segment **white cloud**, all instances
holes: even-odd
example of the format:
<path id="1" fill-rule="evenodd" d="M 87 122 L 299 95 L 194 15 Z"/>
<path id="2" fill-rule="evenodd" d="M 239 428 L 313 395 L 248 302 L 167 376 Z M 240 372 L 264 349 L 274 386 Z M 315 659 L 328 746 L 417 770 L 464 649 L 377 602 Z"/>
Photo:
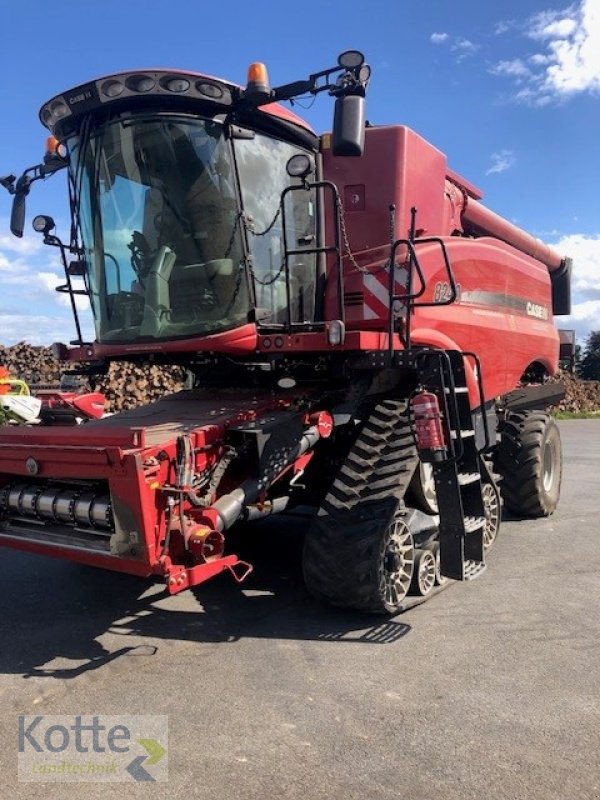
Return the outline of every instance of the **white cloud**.
<path id="1" fill-rule="evenodd" d="M 480 48 L 480 46 L 465 38 L 459 37 L 454 40 L 454 42 L 450 49 L 457 54 L 456 60 L 459 62 L 470 56 L 474 55 Z"/>
<path id="2" fill-rule="evenodd" d="M 456 62 L 459 63 L 466 58 L 475 54 L 480 49 L 479 45 L 463 37 L 455 37 L 451 39 L 448 34 L 444 32 L 440 33 L 436 33 L 431 34 L 430 39 L 432 43 L 437 45 L 448 44 L 450 51 L 454 54 Z"/>
<path id="3" fill-rule="evenodd" d="M 600 331 L 600 300 L 591 300 L 574 304 L 572 315 L 568 317 L 558 317 L 556 321 L 557 327 L 569 330 L 575 330 L 576 339 L 578 343 L 583 344 L 592 331 Z"/>
<path id="4" fill-rule="evenodd" d="M 30 235 L 18 239 L 6 234 L 0 234 L 0 281 L 2 288 L 0 295 L 0 344 L 9 345 L 25 340 L 33 344 L 48 344 L 56 340 L 69 340 L 76 336 L 69 295 L 55 292 L 55 287 L 65 282 L 64 273 L 56 248 L 42 246 L 41 239 Z M 77 298 L 79 309 L 84 310 L 90 307 L 87 298 Z M 6 230 L 8 221 L 0 219 L 0 230 Z M 87 336 L 91 331 L 89 321 L 83 325 Z"/>
<path id="5" fill-rule="evenodd" d="M 528 58 L 528 62 L 535 66 L 543 66 L 551 62 L 552 58 L 550 55 L 537 53 L 532 55 Z"/>
<path id="6" fill-rule="evenodd" d="M 593 236 L 586 236 L 582 234 L 572 234 L 561 238 L 552 244 L 553 248 L 573 259 L 573 290 L 581 296 L 587 299 L 600 299 L 600 234 Z"/>
<path id="7" fill-rule="evenodd" d="M 510 30 L 514 25 L 514 20 L 504 20 L 496 23 L 494 27 L 494 34 L 499 35 L 503 34 Z"/>
<path id="8" fill-rule="evenodd" d="M 563 237 L 552 243 L 552 247 L 560 253 L 573 258 L 572 297 L 573 302 L 572 315 L 568 317 L 558 317 L 557 322 L 560 328 L 572 328 L 576 330 L 578 340 L 582 341 L 592 330 L 600 330 L 600 234 L 593 236 L 588 236 L 581 234 L 571 234 Z"/>
<path id="9" fill-rule="evenodd" d="M 522 78 L 526 78 L 531 76 L 531 71 L 521 59 L 517 58 L 518 59 L 499 61 L 489 70 L 493 75 L 513 77 L 518 81 Z"/>
<path id="10" fill-rule="evenodd" d="M 8 346 L 23 341 L 33 345 L 48 345 L 56 341 L 64 341 L 75 336 L 74 326 L 68 328 L 65 320 L 62 316 L 9 314 L 0 312 L 0 324 L 2 344 Z"/>
<path id="11" fill-rule="evenodd" d="M 12 253 L 22 256 L 34 254 L 41 251 L 43 244 L 40 237 L 35 237 L 27 235 L 20 239 L 15 237 L 10 234 L 0 234 L 0 251 Z M 8 219 L 0 218 L 0 229 L 5 230 L 9 227 Z"/>
<path id="12" fill-rule="evenodd" d="M 504 149 L 492 154 L 491 156 L 492 166 L 486 171 L 486 175 L 501 173 L 511 168 L 516 162 L 516 158 L 512 150 Z"/>
<path id="13" fill-rule="evenodd" d="M 577 11 L 573 5 L 568 8 L 561 11 L 544 11 L 534 14 L 530 19 L 530 23 L 528 31 L 530 38 L 542 40 L 559 38 L 560 39 L 567 37 L 573 34 L 577 28 L 578 22 L 572 15 Z"/>
<path id="14" fill-rule="evenodd" d="M 40 271 L 35 274 L 35 278 L 42 286 L 53 292 L 60 283 L 65 283 L 63 278 L 62 282 L 60 276 L 53 272 L 48 272 Z"/>
<path id="15" fill-rule="evenodd" d="M 526 85 L 515 94 L 515 100 L 537 107 L 541 107 L 566 100 L 580 93 L 600 93 L 600 0 L 581 0 L 562 10 L 547 10 L 536 13 L 526 21 L 524 33 L 528 38 L 542 46 L 543 52 L 528 54 L 516 61 L 529 64 L 530 75 L 526 74 L 524 70 L 517 73 L 506 69 L 502 65 L 512 62 L 498 62 L 489 70 L 492 74 L 513 79 L 518 86 L 526 80 Z"/>

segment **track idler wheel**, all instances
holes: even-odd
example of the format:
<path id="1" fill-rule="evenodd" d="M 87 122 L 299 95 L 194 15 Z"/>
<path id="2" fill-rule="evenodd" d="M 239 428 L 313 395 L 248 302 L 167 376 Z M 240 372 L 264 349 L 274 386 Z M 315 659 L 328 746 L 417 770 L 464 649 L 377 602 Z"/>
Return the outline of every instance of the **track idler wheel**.
<path id="1" fill-rule="evenodd" d="M 413 576 L 413 583 L 412 587 L 413 593 L 423 596 L 429 595 L 436 584 L 436 556 L 432 550 L 417 550 L 416 552 Z"/>
<path id="2" fill-rule="evenodd" d="M 484 483 L 482 489 L 482 497 L 484 509 L 485 523 L 483 534 L 483 541 L 484 549 L 488 550 L 492 548 L 496 541 L 500 526 L 501 514 L 501 506 L 499 493 L 495 486 L 490 483 Z"/>

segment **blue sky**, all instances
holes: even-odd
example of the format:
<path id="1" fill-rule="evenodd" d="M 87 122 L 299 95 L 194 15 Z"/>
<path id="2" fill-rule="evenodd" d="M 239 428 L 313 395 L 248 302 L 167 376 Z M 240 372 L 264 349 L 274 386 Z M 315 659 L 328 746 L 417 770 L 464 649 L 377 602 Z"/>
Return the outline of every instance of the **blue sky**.
<path id="1" fill-rule="evenodd" d="M 504 0 L 501 4 L 479 0 L 411 0 L 304 0 L 302 4 L 262 0 L 222 2 L 130 0 L 54 0 L 50 5 L 34 0 L 4 1 L 0 7 L 0 95 L 2 99 L 0 176 L 40 162 L 46 134 L 36 116 L 42 103 L 57 93 L 95 77 L 133 67 L 166 66 L 191 69 L 244 83 L 248 63 L 257 59 L 267 63 L 273 85 L 307 77 L 309 73 L 334 64 L 338 53 L 347 48 L 363 49 L 373 69 L 367 116 L 374 123 L 408 124 L 448 154 L 450 166 L 484 190 L 484 203 L 575 259 L 575 308 L 572 318 L 559 318 L 560 327 L 575 327 L 580 338 L 600 327 L 600 86 L 600 0 L 576 0 L 571 4 L 540 0 Z M 0 344 L 24 340 L 40 344 L 73 338 L 74 328 L 65 298 L 53 292 L 61 273 L 54 254 L 32 232 L 19 242 L 7 231 L 11 197 L 4 191 L 0 196 Z M 49 213 L 58 221 L 58 232 L 67 237 L 66 183 L 61 174 L 35 187 L 29 199 L 27 227 L 35 213 Z M 330 129 L 332 101 L 321 95 L 310 109 L 295 108 L 319 131 Z"/>

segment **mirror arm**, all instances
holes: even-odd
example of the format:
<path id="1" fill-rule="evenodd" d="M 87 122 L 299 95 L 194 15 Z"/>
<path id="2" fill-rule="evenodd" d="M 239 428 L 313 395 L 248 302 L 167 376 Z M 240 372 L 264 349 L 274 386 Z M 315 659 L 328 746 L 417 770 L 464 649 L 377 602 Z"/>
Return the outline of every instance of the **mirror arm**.
<path id="1" fill-rule="evenodd" d="M 327 80 L 322 85 L 318 85 L 319 79 L 326 78 L 335 73 L 340 72 L 345 68 L 336 66 L 311 74 L 307 80 L 294 82 L 277 87 L 272 90 L 272 96 L 268 102 L 289 100 L 295 97 L 305 94 L 311 94 L 315 95 L 323 91 L 332 90 L 332 84 Z"/>
<path id="2" fill-rule="evenodd" d="M 51 157 L 43 163 L 27 168 L 17 180 L 13 174 L 0 179 L 0 184 L 6 188 L 9 193 L 13 195 L 24 191 L 26 195 L 29 191 L 31 184 L 50 175 L 67 166 L 67 161 L 64 159 L 57 159 Z"/>
<path id="3" fill-rule="evenodd" d="M 10 227 L 11 233 L 18 238 L 22 238 L 25 215 L 25 199 L 30 192 L 31 186 L 35 181 L 45 178 L 67 165 L 67 160 L 49 156 L 44 163 L 36 165 L 25 170 L 15 183 L 12 176 L 8 176 L 2 180 L 2 185 L 14 196 Z"/>
<path id="4" fill-rule="evenodd" d="M 345 70 L 340 65 L 311 74 L 307 80 L 297 81 L 279 86 L 272 89 L 268 98 L 260 101 L 256 104 L 252 102 L 252 98 L 242 94 L 238 102 L 242 105 L 263 105 L 268 103 L 289 100 L 305 94 L 310 94 L 315 95 L 323 91 L 329 91 L 332 93 L 333 86 L 328 79 L 330 75 Z M 322 85 L 317 85 L 320 78 L 328 78 Z M 348 69 L 345 74 L 349 74 Z"/>
<path id="5" fill-rule="evenodd" d="M 64 168 L 68 165 L 67 159 L 53 155 L 45 156 L 44 163 L 39 166 L 40 177 L 46 177 Z"/>

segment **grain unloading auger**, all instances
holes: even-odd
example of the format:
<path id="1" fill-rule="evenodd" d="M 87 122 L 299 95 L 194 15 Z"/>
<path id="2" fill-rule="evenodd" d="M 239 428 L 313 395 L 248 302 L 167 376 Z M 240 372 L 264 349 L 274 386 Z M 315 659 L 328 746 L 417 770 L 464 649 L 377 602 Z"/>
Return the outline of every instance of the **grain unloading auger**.
<path id="1" fill-rule="evenodd" d="M 557 369 L 558 339 L 552 315 L 569 312 L 570 262 L 482 206 L 480 190 L 448 168 L 445 155 L 405 126 L 365 125 L 364 103 L 370 70 L 358 51 L 341 54 L 337 66 L 273 90 L 263 65 L 252 65 L 246 89 L 197 73 L 151 69 L 112 74 L 58 95 L 43 106 L 39 116 L 52 136 L 44 163 L 1 181 L 15 196 L 11 231 L 22 236 L 26 196 L 35 180 L 66 168 L 73 223 L 68 245 L 58 240 L 50 217 L 36 217 L 34 227 L 62 253 L 73 312 L 78 291 L 90 297 L 96 340 L 85 343 L 77 320 L 77 341 L 56 347 L 56 354 L 90 375 L 104 372 L 111 360 L 183 364 L 194 375 L 194 388 L 128 411 L 67 429 L 63 424 L 0 429 L 0 544 L 139 575 L 163 576 L 172 594 L 229 569 L 239 581 L 252 569 L 226 548 L 231 527 L 306 505 L 315 509 L 304 543 L 304 576 L 312 595 L 334 604 L 388 615 L 428 596 L 447 578 L 465 580 L 481 573 L 500 524 L 499 474 L 505 504 L 525 516 L 549 515 L 557 505 L 562 474 L 559 431 L 544 409 L 561 396 L 561 388 L 542 381 Z M 333 133 L 319 136 L 277 101 L 325 91 L 336 98 Z M 524 375 L 538 383 L 517 389 Z"/>

